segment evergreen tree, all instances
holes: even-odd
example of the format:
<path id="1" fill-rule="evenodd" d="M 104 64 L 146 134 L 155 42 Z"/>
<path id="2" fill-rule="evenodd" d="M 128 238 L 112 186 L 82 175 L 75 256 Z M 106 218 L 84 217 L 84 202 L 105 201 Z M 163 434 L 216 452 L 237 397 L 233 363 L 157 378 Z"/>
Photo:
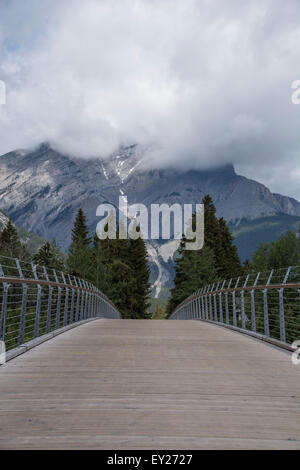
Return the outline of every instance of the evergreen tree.
<path id="1" fill-rule="evenodd" d="M 134 277 L 134 272 L 130 266 L 122 261 L 115 259 L 112 263 L 107 271 L 107 282 L 109 286 L 109 289 L 107 294 L 121 313 L 122 317 L 128 319 L 135 318 L 139 318 L 136 314 L 136 308 L 135 299 L 132 295 L 136 288 L 136 285 Z"/>
<path id="2" fill-rule="evenodd" d="M 19 238 L 17 230 L 14 224 L 9 220 L 6 226 L 0 234 L 0 253 L 5 256 L 15 258 L 19 258 L 23 260 L 27 260 L 30 261 L 30 256 L 27 252 L 25 246 L 21 242 Z"/>
<path id="3" fill-rule="evenodd" d="M 64 263 L 63 256 L 56 244 L 55 239 L 50 245 L 49 241 L 45 242 L 45 243 L 33 257 L 33 260 L 36 264 L 50 268 L 53 268 L 60 271 L 64 270 Z"/>
<path id="4" fill-rule="evenodd" d="M 144 240 L 141 238 L 134 240 L 130 239 L 126 259 L 127 257 L 127 263 L 131 268 L 133 272 L 133 276 L 135 287 L 133 291 L 128 294 L 133 298 L 133 303 L 135 306 L 133 314 L 136 318 L 150 318 L 148 311 L 150 305 L 149 298 L 151 286 L 149 281 L 150 277 L 150 270 L 148 266 L 148 256 Z"/>
<path id="5" fill-rule="evenodd" d="M 117 306 L 124 318 L 149 318 L 147 311 L 149 305 L 148 298 L 150 289 L 149 276 L 149 269 L 147 263 L 147 253 L 144 241 L 140 238 L 136 240 L 119 238 L 120 229 L 118 228 L 115 239 L 106 238 L 102 240 L 95 236 L 92 252 L 93 278 L 95 283 Z M 103 230 L 107 232 L 107 226 Z"/>
<path id="6" fill-rule="evenodd" d="M 79 241 L 84 245 L 88 246 L 91 242 L 91 240 L 88 235 L 89 231 L 87 226 L 86 217 L 84 214 L 83 209 L 79 208 L 74 224 L 74 226 L 72 230 L 72 242 L 71 249 L 72 251 L 73 244 L 79 242 Z"/>
<path id="7" fill-rule="evenodd" d="M 253 270 L 262 272 L 267 270 L 285 268 L 289 266 L 295 266 L 300 264 L 300 231 L 296 233 L 289 231 L 280 237 L 276 242 L 266 243 L 261 243 L 258 248 L 253 254 L 251 263 Z"/>
<path id="8" fill-rule="evenodd" d="M 175 270 L 174 286 L 171 290 L 171 296 L 168 303 L 167 310 L 169 315 L 177 305 L 195 291 L 219 279 L 224 279 L 237 276 L 242 273 L 242 269 L 237 249 L 233 244 L 233 238 L 223 218 L 218 219 L 216 215 L 216 210 L 211 197 L 207 195 L 203 198 L 204 210 L 204 247 L 200 250 L 185 250 L 186 243 L 186 239 L 183 235 L 178 252 L 178 257 L 176 261 Z M 195 224 L 196 218 L 194 213 L 192 220 L 193 231 L 195 229 Z"/>
<path id="9" fill-rule="evenodd" d="M 90 246 L 91 241 L 88 235 L 89 231 L 88 230 L 86 219 L 82 209 L 80 208 L 77 214 L 72 231 L 72 241 L 69 252 L 70 251 L 69 255 L 67 259 L 67 264 L 70 274 L 79 277 L 83 278 L 89 281 L 93 281 L 93 277 L 92 270 L 93 272 L 92 261 L 92 250 Z"/>
<path id="10" fill-rule="evenodd" d="M 92 282 L 94 281 L 93 276 L 92 254 L 92 250 L 90 246 L 86 245 L 82 240 L 77 240 L 72 243 L 72 248 L 67 259 L 67 265 L 69 273 L 77 277 L 79 277 Z"/>
<path id="11" fill-rule="evenodd" d="M 237 247 L 233 243 L 234 239 L 224 219 L 220 218 L 218 222 L 219 224 L 219 246 L 216 247 L 215 254 L 217 265 L 218 276 L 225 279 L 238 276 L 242 273 L 242 269 L 240 260 L 238 254 Z"/>

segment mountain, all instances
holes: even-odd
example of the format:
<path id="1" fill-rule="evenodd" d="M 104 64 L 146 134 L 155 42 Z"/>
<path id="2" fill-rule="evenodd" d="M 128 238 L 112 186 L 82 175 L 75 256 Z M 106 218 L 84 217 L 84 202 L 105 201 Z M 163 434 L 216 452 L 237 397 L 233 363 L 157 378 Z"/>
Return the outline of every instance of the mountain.
<path id="1" fill-rule="evenodd" d="M 289 228 L 295 228 L 300 220 L 300 203 L 292 198 L 273 193 L 262 184 L 236 174 L 233 165 L 229 165 L 204 171 L 197 170 L 181 171 L 173 168 L 157 169 L 148 169 L 145 164 L 147 160 L 147 153 L 137 145 L 123 147 L 106 159 L 75 159 L 57 152 L 50 145 L 44 144 L 32 151 L 16 150 L 0 157 L 0 207 L 16 224 L 37 235 L 50 240 L 54 238 L 63 249 L 67 249 L 70 243 L 72 225 L 78 208 L 82 207 L 90 223 L 90 227 L 93 231 L 97 223 L 96 209 L 99 204 L 107 202 L 118 205 L 119 195 L 126 195 L 130 204 L 138 202 L 148 206 L 152 203 L 200 203 L 204 195 L 209 193 L 215 202 L 218 216 L 224 216 L 236 237 L 236 243 L 243 258 L 249 257 L 260 241 L 275 239 Z M 170 273 L 174 243 L 162 249 L 161 243 L 152 242 L 148 251 L 161 288 L 166 282 L 166 271 Z M 156 284 L 156 293 L 160 287 Z M 170 255 L 163 254 L 164 250 Z"/>
<path id="2" fill-rule="evenodd" d="M 16 226 L 20 240 L 25 244 L 29 253 L 36 253 L 41 246 L 45 243 L 45 240 L 33 233 L 31 233 L 26 230 L 22 227 L 20 227 Z M 9 216 L 8 218 L 1 210 L 0 213 L 0 233 L 7 224 L 9 220 Z"/>
<path id="3" fill-rule="evenodd" d="M 9 220 L 9 219 L 1 210 L 0 213 L 0 233 L 7 224 Z"/>

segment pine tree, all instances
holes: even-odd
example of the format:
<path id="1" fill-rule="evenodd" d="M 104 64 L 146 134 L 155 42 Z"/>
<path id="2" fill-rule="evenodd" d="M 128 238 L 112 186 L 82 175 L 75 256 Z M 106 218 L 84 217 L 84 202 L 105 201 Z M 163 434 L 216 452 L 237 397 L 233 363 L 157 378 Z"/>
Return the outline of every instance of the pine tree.
<path id="1" fill-rule="evenodd" d="M 148 266 L 148 258 L 146 246 L 144 241 L 141 237 L 135 240 L 129 239 L 127 262 L 133 271 L 133 277 L 135 284 L 135 289 L 130 294 L 133 300 L 135 306 L 133 314 L 135 318 L 150 318 L 150 314 L 147 312 L 150 305 L 149 298 L 151 285 L 150 284 L 150 270 Z"/>
<path id="2" fill-rule="evenodd" d="M 240 260 L 238 254 L 237 247 L 233 243 L 234 239 L 224 219 L 220 217 L 219 222 L 219 246 L 216 246 L 215 254 L 217 263 L 218 276 L 224 279 L 238 276 L 242 273 L 242 269 Z"/>
<path id="3" fill-rule="evenodd" d="M 92 252 L 93 278 L 95 283 L 118 307 L 121 313 L 124 318 L 149 318 L 147 311 L 149 304 L 148 300 L 150 288 L 149 277 L 149 269 L 147 263 L 147 253 L 144 241 L 140 238 L 136 240 L 119 238 L 119 227 L 118 227 L 115 239 L 106 238 L 102 240 L 95 236 Z M 107 227 L 104 227 L 104 231 L 107 231 Z"/>
<path id="4" fill-rule="evenodd" d="M 72 231 L 72 242 L 70 248 L 70 252 L 67 260 L 67 264 L 70 274 L 83 278 L 89 281 L 92 281 L 92 251 L 90 245 L 91 241 L 88 235 L 89 231 L 88 230 L 86 219 L 82 209 L 80 208 L 77 214 Z"/>
<path id="5" fill-rule="evenodd" d="M 9 220 L 6 226 L 2 231 L 0 235 L 0 253 L 5 256 L 24 259 L 29 258 L 30 260 L 30 257 L 26 251 L 25 246 L 21 242 L 19 238 L 17 230 L 14 224 Z"/>
<path id="6" fill-rule="evenodd" d="M 55 240 L 50 244 L 48 240 L 39 250 L 33 257 L 33 260 L 36 264 L 50 268 L 53 268 L 61 271 L 64 270 L 64 263 L 63 256 L 56 244 Z"/>
<path id="7" fill-rule="evenodd" d="M 72 230 L 72 241 L 71 250 L 73 244 L 78 242 L 82 242 L 82 244 L 87 246 L 91 244 L 91 240 L 88 235 L 89 231 L 87 226 L 86 217 L 83 211 L 80 207 L 79 209 L 74 223 L 74 226 Z"/>
<path id="8" fill-rule="evenodd" d="M 219 279 L 224 279 L 237 276 L 242 273 L 242 269 L 237 249 L 233 244 L 233 238 L 223 218 L 218 219 L 216 215 L 216 210 L 211 197 L 207 195 L 203 198 L 204 210 L 204 247 L 200 250 L 185 251 L 186 240 L 183 235 L 178 252 L 178 257 L 176 261 L 175 270 L 174 286 L 171 290 L 171 296 L 168 303 L 167 310 L 169 315 L 178 304 L 195 291 Z M 192 223 L 194 231 L 195 229 L 195 214 L 193 214 Z"/>

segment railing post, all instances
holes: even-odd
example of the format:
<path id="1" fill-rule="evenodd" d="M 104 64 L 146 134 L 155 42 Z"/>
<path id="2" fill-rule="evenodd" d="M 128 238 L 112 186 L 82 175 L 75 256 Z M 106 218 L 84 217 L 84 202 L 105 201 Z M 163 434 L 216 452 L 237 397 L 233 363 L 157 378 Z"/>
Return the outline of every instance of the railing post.
<path id="1" fill-rule="evenodd" d="M 202 305 L 201 300 L 202 298 L 203 286 L 199 292 L 198 291 L 197 303 L 198 301 L 198 306 L 199 318 L 202 319 L 203 319 Z"/>
<path id="2" fill-rule="evenodd" d="M 39 336 L 40 324 L 40 317 L 41 303 L 41 299 L 42 289 L 40 284 L 38 284 L 37 287 L 37 291 L 36 310 L 35 317 L 34 332 L 34 336 L 35 338 Z M 36 267 L 32 262 L 31 264 L 32 270 L 34 277 L 35 280 L 39 280 L 36 272 Z"/>
<path id="3" fill-rule="evenodd" d="M 230 322 L 229 317 L 229 313 L 228 296 L 228 291 L 226 291 L 225 294 L 225 312 L 226 324 L 229 324 Z M 230 279 L 228 285 L 226 289 L 228 290 L 230 288 L 232 281 L 232 279 Z"/>
<path id="4" fill-rule="evenodd" d="M 255 289 L 252 289 L 251 292 L 251 328 L 253 332 L 256 332 L 256 319 L 255 302 L 255 297 L 254 299 L 255 293 Z M 256 277 L 253 287 L 256 287 L 257 284 L 260 276 L 260 272 L 259 272 Z"/>
<path id="5" fill-rule="evenodd" d="M 209 312 L 210 320 L 213 321 L 212 305 L 212 297 L 211 299 L 212 295 L 211 292 L 212 292 L 214 288 L 214 283 L 210 289 L 209 298 Z"/>
<path id="6" fill-rule="evenodd" d="M 205 306 L 206 316 L 206 320 L 210 319 L 209 318 L 209 313 L 208 298 L 208 292 L 210 288 L 210 286 L 208 286 L 205 293 Z"/>
<path id="7" fill-rule="evenodd" d="M 60 325 L 61 304 L 61 298 L 62 288 L 60 287 L 58 287 L 58 294 L 57 303 L 56 316 L 55 329 L 58 329 Z M 59 282 L 58 279 L 55 269 L 53 269 L 54 279 L 55 277 L 55 282 L 57 283 Z"/>
<path id="8" fill-rule="evenodd" d="M 81 292 L 79 288 L 75 290 L 77 290 L 76 311 L 75 316 L 75 318 L 76 323 L 79 319 L 80 304 L 80 300 Z M 78 281 L 76 277 L 74 275 L 74 280 L 77 288 L 78 287 L 79 287 Z"/>
<path id="9" fill-rule="evenodd" d="M 224 289 L 225 281 L 224 279 L 223 282 L 221 286 L 221 292 L 219 294 L 219 304 L 220 318 L 220 322 L 223 323 L 223 313 L 222 296 L 222 290 Z"/>
<path id="10" fill-rule="evenodd" d="M 5 282 L 3 284 L 3 294 L 1 310 L 0 327 L 0 340 L 5 341 L 6 323 L 7 312 L 8 294 L 9 284 Z M 0 276 L 4 278 L 4 273 L 1 264 L 0 265 Z"/>
<path id="11" fill-rule="evenodd" d="M 20 317 L 19 333 L 18 340 L 18 344 L 19 346 L 24 343 L 25 333 L 26 314 L 27 304 L 27 296 L 28 288 L 27 284 L 23 283 L 22 286 L 22 301 Z M 19 275 L 20 279 L 24 279 L 24 278 L 20 264 L 19 260 L 15 258 L 16 265 Z"/>
<path id="12" fill-rule="evenodd" d="M 74 311 L 75 293 L 75 289 L 72 287 L 71 292 L 71 300 L 70 313 L 70 317 L 69 322 L 70 324 L 74 322 Z M 73 283 L 70 274 L 68 274 L 69 283 L 71 286 L 73 286 Z"/>
<path id="13" fill-rule="evenodd" d="M 286 342 L 285 320 L 284 304 L 284 300 L 283 296 L 284 288 L 280 288 L 279 291 L 279 304 L 280 324 L 280 339 L 282 342 Z M 286 273 L 282 284 L 286 284 L 291 270 L 291 267 L 289 267 Z"/>
<path id="14" fill-rule="evenodd" d="M 203 321 L 205 318 L 205 314 L 204 301 L 204 297 L 205 287 L 203 287 L 201 291 L 201 295 L 199 301 L 200 299 L 201 309 L 201 317 Z"/>
<path id="15" fill-rule="evenodd" d="M 269 337 L 270 335 L 269 325 L 268 306 L 267 293 L 268 289 L 266 287 L 263 291 L 264 301 L 264 332 L 265 336 Z M 273 274 L 274 270 L 272 270 L 270 274 L 266 285 L 268 286 L 270 284 Z"/>
<path id="16" fill-rule="evenodd" d="M 218 318 L 217 305 L 217 294 L 215 293 L 213 294 L 214 298 L 214 318 L 215 322 L 218 322 Z M 217 291 L 219 287 L 220 282 L 218 282 L 216 286 L 215 291 Z"/>
<path id="17" fill-rule="evenodd" d="M 84 298 L 83 315 L 83 319 L 85 319 L 87 318 L 88 298 L 88 294 L 85 290 L 83 293 Z M 86 289 L 87 289 L 87 284 L 85 280 L 82 280 L 83 288 Z"/>
<path id="18" fill-rule="evenodd" d="M 53 287 L 49 285 L 49 289 L 48 302 L 47 309 L 46 328 L 46 333 L 49 333 L 51 328 L 51 321 L 52 303 L 52 299 Z M 47 282 L 49 282 L 49 278 L 47 270 L 45 266 L 43 268 L 45 278 Z"/>
<path id="19" fill-rule="evenodd" d="M 63 322 L 63 326 L 65 326 L 67 325 L 68 311 L 68 307 L 69 299 L 68 301 L 69 295 L 69 288 L 65 287 L 65 298 L 64 313 Z M 62 280 L 63 278 L 63 282 L 66 286 L 66 280 L 63 272 L 61 272 Z"/>
<path id="20" fill-rule="evenodd" d="M 241 315 L 242 325 L 242 329 L 246 329 L 246 322 L 245 307 L 244 294 L 244 290 L 242 290 L 241 293 Z M 244 283 L 243 288 L 246 288 L 249 278 L 249 273 L 246 278 Z"/>
<path id="21" fill-rule="evenodd" d="M 83 294 L 85 294 L 83 290 L 82 290 L 81 291 L 81 298 L 80 315 L 80 320 L 83 320 L 84 310 L 84 299 L 85 295 Z M 80 278 L 78 278 L 78 280 L 80 288 L 83 289 L 83 287 L 82 282 Z"/>
<path id="22" fill-rule="evenodd" d="M 232 293 L 233 311 L 233 325 L 236 326 L 237 326 L 237 322 L 236 307 L 236 300 L 235 295 L 236 297 L 236 291 L 234 290 Z M 235 289 L 237 288 L 239 283 L 240 277 L 238 277 L 238 278 L 235 285 L 234 289 Z"/>

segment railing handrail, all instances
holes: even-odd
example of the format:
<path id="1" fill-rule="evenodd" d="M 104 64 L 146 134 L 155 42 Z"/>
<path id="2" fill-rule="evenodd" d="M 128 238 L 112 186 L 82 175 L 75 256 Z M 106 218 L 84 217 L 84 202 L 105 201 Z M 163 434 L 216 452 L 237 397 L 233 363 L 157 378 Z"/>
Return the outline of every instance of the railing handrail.
<path id="1" fill-rule="evenodd" d="M 4 257 L 0 254 L 0 340 L 7 344 L 7 350 L 20 346 L 33 339 L 63 327 L 95 317 L 112 318 L 121 318 L 119 311 L 109 298 L 90 282 L 52 268 L 21 261 L 16 258 Z"/>
<path id="2" fill-rule="evenodd" d="M 268 338 L 286 344 L 300 338 L 300 266 L 276 270 L 272 270 L 262 273 L 253 273 L 233 279 L 221 281 L 219 280 L 196 291 L 180 303 L 170 315 L 169 319 L 189 319 L 204 320 L 220 324 L 256 334 L 261 337 Z M 278 298 L 271 295 L 270 291 L 277 292 Z M 262 296 L 258 296 L 257 292 L 261 292 Z M 251 275 L 251 283 L 248 282 Z"/>
<path id="3" fill-rule="evenodd" d="M 104 294 L 98 289 L 94 285 L 92 289 L 79 286 L 77 286 L 74 284 L 63 283 L 59 283 L 52 281 L 48 281 L 40 279 L 34 279 L 20 278 L 12 277 L 0 276 L 0 283 L 24 284 L 40 285 L 47 286 L 66 288 L 78 290 L 86 292 L 95 293 L 100 296 L 114 307 L 115 307 L 112 301 Z"/>

